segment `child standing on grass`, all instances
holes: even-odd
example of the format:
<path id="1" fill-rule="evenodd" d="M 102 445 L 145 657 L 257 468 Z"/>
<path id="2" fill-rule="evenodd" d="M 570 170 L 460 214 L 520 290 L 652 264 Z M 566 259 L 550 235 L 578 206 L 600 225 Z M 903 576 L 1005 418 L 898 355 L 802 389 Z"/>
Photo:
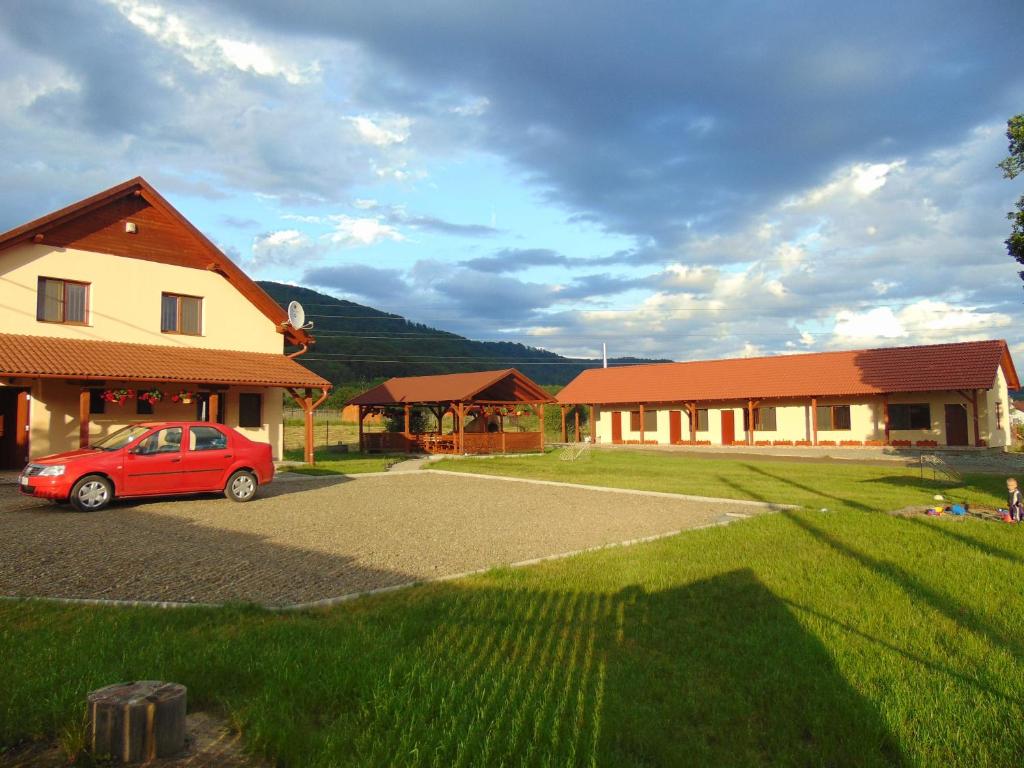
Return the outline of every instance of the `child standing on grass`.
<path id="1" fill-rule="evenodd" d="M 1008 478 L 1006 482 L 1008 491 L 1007 502 L 1007 509 L 1011 522 L 1024 522 L 1024 499 L 1015 478 Z"/>

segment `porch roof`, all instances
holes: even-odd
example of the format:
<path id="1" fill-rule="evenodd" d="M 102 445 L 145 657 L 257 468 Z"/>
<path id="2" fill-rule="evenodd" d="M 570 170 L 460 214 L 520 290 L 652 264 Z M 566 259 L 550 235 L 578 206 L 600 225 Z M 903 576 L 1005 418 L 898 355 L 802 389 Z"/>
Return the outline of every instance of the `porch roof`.
<path id="1" fill-rule="evenodd" d="M 347 404 L 378 406 L 413 403 L 497 402 L 549 403 L 555 400 L 534 382 L 514 368 L 509 369 L 425 376 L 393 378 L 349 400 Z"/>
<path id="2" fill-rule="evenodd" d="M 154 345 L 8 334 L 0 334 L 0 377 L 53 378 L 134 382 L 169 382 L 330 389 L 331 383 L 282 354 L 260 353 L 178 346 Z"/>

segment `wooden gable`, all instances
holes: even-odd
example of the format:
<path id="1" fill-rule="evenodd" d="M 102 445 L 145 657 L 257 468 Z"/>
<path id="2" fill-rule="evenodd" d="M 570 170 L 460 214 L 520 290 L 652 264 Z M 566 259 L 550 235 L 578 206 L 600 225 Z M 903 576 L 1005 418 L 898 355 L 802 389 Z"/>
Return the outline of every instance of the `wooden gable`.
<path id="1" fill-rule="evenodd" d="M 42 239 L 43 244 L 102 253 L 206 270 L 212 264 L 211 257 L 190 232 L 166 213 L 156 208 L 141 195 L 131 195 L 116 199 L 46 231 Z M 136 233 L 130 233 L 125 230 L 129 222 L 136 224 Z"/>

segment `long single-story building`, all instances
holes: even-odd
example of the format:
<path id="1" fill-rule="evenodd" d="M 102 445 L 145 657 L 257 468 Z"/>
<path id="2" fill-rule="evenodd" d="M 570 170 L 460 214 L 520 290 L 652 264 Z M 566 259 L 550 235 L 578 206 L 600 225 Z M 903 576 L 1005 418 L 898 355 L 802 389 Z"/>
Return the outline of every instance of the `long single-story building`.
<path id="1" fill-rule="evenodd" d="M 675 445 L 753 445 L 943 447 L 1008 447 L 1012 441 L 1009 391 L 1021 386 L 1005 340 L 984 341 L 765 357 L 625 366 L 585 370 L 556 396 L 561 406 L 589 406 L 592 437 L 597 443 Z"/>

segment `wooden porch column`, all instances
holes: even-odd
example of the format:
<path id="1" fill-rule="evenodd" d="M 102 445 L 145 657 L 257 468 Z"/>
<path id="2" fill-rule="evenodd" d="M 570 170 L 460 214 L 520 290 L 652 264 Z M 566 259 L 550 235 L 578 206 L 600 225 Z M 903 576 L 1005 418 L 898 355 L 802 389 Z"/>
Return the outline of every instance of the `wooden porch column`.
<path id="1" fill-rule="evenodd" d="M 574 442 L 580 442 L 580 413 L 577 407 L 574 411 Z"/>
<path id="2" fill-rule="evenodd" d="M 596 404 L 590 404 L 590 435 L 592 444 L 596 444 L 597 440 L 597 427 Z"/>
<path id="3" fill-rule="evenodd" d="M 90 410 L 90 390 L 86 388 L 82 388 L 80 392 L 79 401 L 79 447 L 84 449 L 88 447 L 89 443 Z"/>
<path id="4" fill-rule="evenodd" d="M 208 411 L 207 416 L 207 421 L 212 423 L 217 421 L 217 415 L 219 412 L 219 394 L 216 392 L 211 392 L 208 399 L 207 407 Z M 311 393 L 307 389 L 307 397 L 311 402 Z"/>
<path id="5" fill-rule="evenodd" d="M 461 455 L 465 453 L 464 448 L 464 404 L 459 401 L 457 410 L 458 426 L 458 451 Z"/>
<path id="6" fill-rule="evenodd" d="M 974 435 L 974 441 L 975 447 L 981 447 L 981 438 L 979 428 L 979 417 L 978 406 L 979 390 L 973 390 L 973 398 L 971 399 L 972 409 L 972 415 Z"/>
<path id="7" fill-rule="evenodd" d="M 544 405 L 542 402 L 539 406 L 539 413 L 538 411 L 539 418 L 540 450 L 543 454 L 545 444 L 544 425 Z"/>
<path id="8" fill-rule="evenodd" d="M 696 443 L 697 425 L 697 407 L 696 403 L 690 403 L 688 406 L 690 433 L 690 439 L 692 443 Z"/>
<path id="9" fill-rule="evenodd" d="M 404 432 L 406 452 L 411 452 L 411 432 L 410 428 L 411 420 L 411 406 L 408 404 L 404 404 Z"/>
<path id="10" fill-rule="evenodd" d="M 748 400 L 747 413 L 747 424 L 748 428 L 747 441 L 748 445 L 754 445 L 754 400 Z"/>
<path id="11" fill-rule="evenodd" d="M 812 396 L 811 403 L 811 432 L 812 430 L 811 439 L 812 445 L 817 446 L 818 444 L 818 431 L 817 408 L 817 398 Z"/>
<path id="12" fill-rule="evenodd" d="M 358 425 L 359 447 L 359 452 L 363 453 L 365 449 L 364 444 L 364 425 L 365 411 L 363 405 L 358 405 Z"/>
<path id="13" fill-rule="evenodd" d="M 305 426 L 305 459 L 306 463 L 311 465 L 315 463 L 314 444 L 314 430 L 313 413 L 314 409 L 312 393 L 312 389 L 306 388 L 304 394 L 303 403 Z M 211 395 L 211 412 L 216 402 L 214 399 L 217 395 Z"/>
<path id="14" fill-rule="evenodd" d="M 891 430 L 889 410 L 889 398 L 888 394 L 883 394 L 883 409 L 884 431 L 884 443 L 888 446 L 890 442 L 890 434 Z"/>
<path id="15" fill-rule="evenodd" d="M 561 422 L 561 440 L 564 444 L 568 442 L 566 411 L 567 406 L 561 404 L 560 408 Z"/>
<path id="16" fill-rule="evenodd" d="M 639 406 L 640 436 L 640 444 L 643 445 L 644 444 L 645 434 L 644 426 L 645 418 L 645 411 L 644 404 L 640 402 Z"/>

